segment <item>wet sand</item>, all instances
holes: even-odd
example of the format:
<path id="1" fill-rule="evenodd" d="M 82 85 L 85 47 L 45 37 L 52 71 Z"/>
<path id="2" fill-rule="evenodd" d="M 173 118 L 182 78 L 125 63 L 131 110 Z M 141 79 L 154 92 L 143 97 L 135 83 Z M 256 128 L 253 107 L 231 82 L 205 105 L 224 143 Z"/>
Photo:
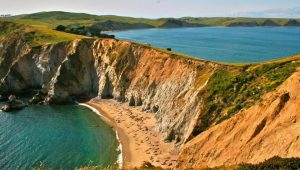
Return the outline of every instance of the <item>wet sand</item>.
<path id="1" fill-rule="evenodd" d="M 173 150 L 175 143 L 165 143 L 161 134 L 156 131 L 155 126 L 156 121 L 153 113 L 142 112 L 140 107 L 129 107 L 127 103 L 119 103 L 113 100 L 106 100 L 95 98 L 85 103 L 91 106 L 98 110 L 101 114 L 107 118 L 106 122 L 114 128 L 117 132 L 122 146 L 123 164 L 123 168 L 133 168 L 142 166 L 144 162 L 148 162 L 155 166 L 164 168 L 165 169 L 171 169 L 175 164 L 177 158 L 177 154 Z"/>

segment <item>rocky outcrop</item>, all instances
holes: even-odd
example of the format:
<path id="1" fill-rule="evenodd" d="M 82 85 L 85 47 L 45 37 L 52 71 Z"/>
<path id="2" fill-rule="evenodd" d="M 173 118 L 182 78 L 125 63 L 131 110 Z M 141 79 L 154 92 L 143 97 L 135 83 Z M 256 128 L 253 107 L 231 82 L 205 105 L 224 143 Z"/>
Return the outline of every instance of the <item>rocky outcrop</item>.
<path id="1" fill-rule="evenodd" d="M 207 167 L 226 166 L 234 165 L 244 163 L 249 163 L 254 164 L 262 162 L 275 156 L 279 156 L 285 158 L 300 157 L 300 126 L 298 122 L 300 121 L 300 98 L 299 94 L 300 88 L 300 71 L 297 71 L 275 91 L 267 94 L 263 98 L 262 102 L 248 109 L 242 111 L 232 118 L 220 124 L 213 127 L 196 137 L 186 144 L 182 151 L 178 162 L 177 169 L 199 169 Z"/>
<path id="2" fill-rule="evenodd" d="M 26 104 L 22 101 L 17 99 L 15 96 L 11 95 L 9 98 L 8 102 L 5 103 L 4 106 L 2 106 L 1 110 L 5 112 L 8 112 L 16 110 L 20 110 L 26 107 Z"/>
<path id="3" fill-rule="evenodd" d="M 22 39 L 23 35 L 24 36 L 22 31 L 18 31 L 16 28 L 16 32 L 14 32 L 6 36 L 1 40 L 0 56 L 0 79 L 2 79 L 7 73 L 9 69 L 13 63 L 15 61 L 21 56 L 22 56 L 29 52 L 30 48 Z M 6 27 L 13 27 L 10 22 L 0 22 L 0 26 L 1 30 L 2 31 L 6 29 Z"/>
<path id="4" fill-rule="evenodd" d="M 59 103 L 66 102 L 70 101 L 73 97 L 80 98 L 92 97 L 97 95 L 98 89 L 98 79 L 96 71 L 95 63 L 95 59 L 92 54 L 92 50 L 88 50 L 93 43 L 93 39 L 92 41 L 87 40 L 85 41 L 76 41 L 72 42 L 72 48 L 61 64 L 57 69 L 51 80 L 47 99 L 46 97 L 46 101 L 50 103 Z"/>
<path id="5" fill-rule="evenodd" d="M 71 44 L 62 43 L 57 45 L 51 45 L 43 47 L 37 48 L 29 48 L 28 46 L 26 50 L 21 50 L 14 58 L 14 62 L 3 62 L 3 65 L 8 65 L 9 67 L 1 81 L 2 85 L 2 93 L 21 93 L 25 90 L 32 88 L 45 90 L 43 91 L 47 92 L 50 87 L 49 83 L 64 59 L 68 54 L 71 49 Z M 8 54 L 10 57 L 15 56 L 5 49 L 2 49 L 1 51 Z M 5 60 L 5 56 L 0 57 Z"/>

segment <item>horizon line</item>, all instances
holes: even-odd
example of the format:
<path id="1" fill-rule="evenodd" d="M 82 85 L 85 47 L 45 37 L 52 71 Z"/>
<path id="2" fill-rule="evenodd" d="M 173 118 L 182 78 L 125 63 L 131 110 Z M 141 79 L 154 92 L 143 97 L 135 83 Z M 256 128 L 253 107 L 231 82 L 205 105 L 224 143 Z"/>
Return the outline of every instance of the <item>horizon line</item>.
<path id="1" fill-rule="evenodd" d="M 51 11 L 40 11 L 29 13 L 20 13 L 16 14 L 10 13 L 6 13 L 0 14 L 0 16 L 7 15 L 12 15 L 9 17 L 13 17 L 23 15 L 28 15 L 40 13 L 55 12 L 75 13 L 78 14 L 85 14 L 97 16 L 111 16 L 126 17 L 135 18 L 152 19 L 160 19 L 175 18 L 173 19 L 182 18 L 249 18 L 272 19 L 300 19 L 300 18 L 286 17 L 262 17 L 244 16 L 189 16 L 171 17 L 153 17 L 155 18 L 147 17 L 127 16 L 125 15 L 107 14 L 99 14 L 83 12 L 73 11 L 66 11 L 55 10 Z"/>

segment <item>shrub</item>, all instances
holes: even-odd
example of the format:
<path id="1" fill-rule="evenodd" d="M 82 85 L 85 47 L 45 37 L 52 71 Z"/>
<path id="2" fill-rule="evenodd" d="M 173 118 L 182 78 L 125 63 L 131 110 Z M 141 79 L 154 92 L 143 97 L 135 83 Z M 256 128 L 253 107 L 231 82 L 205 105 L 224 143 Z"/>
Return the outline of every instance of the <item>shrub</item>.
<path id="1" fill-rule="evenodd" d="M 299 170 L 300 168 L 300 158 L 286 158 L 274 157 L 266 161 L 259 164 L 253 165 L 255 164 L 244 164 L 240 165 L 237 169 L 240 170 Z"/>
<path id="2" fill-rule="evenodd" d="M 55 29 L 55 30 L 60 31 L 65 31 L 66 27 L 62 25 L 58 25 Z"/>

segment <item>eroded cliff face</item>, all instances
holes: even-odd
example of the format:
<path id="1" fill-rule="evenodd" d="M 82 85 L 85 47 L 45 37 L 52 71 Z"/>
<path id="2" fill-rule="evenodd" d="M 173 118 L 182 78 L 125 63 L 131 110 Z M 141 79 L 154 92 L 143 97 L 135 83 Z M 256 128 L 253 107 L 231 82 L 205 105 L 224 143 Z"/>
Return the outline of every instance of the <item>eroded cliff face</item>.
<path id="1" fill-rule="evenodd" d="M 143 111 L 153 113 L 157 121 L 157 130 L 164 134 L 166 142 L 176 141 L 177 145 L 176 151 L 182 150 L 177 167 L 178 169 L 210 167 L 236 164 L 244 162 L 255 163 L 277 155 L 284 157 L 299 156 L 299 128 L 296 124 L 299 118 L 300 102 L 298 95 L 299 89 L 299 71 L 286 81 L 285 80 L 300 66 L 299 57 L 292 60 L 284 60 L 279 62 L 237 66 L 210 62 L 191 58 L 136 43 L 111 39 L 82 39 L 35 47 L 34 48 L 27 44 L 23 32 L 19 31 L 0 39 L 0 44 L 4 45 L 0 50 L 0 62 L 1 94 L 16 94 L 30 91 L 35 93 L 31 103 L 63 103 L 83 99 L 90 99 L 98 96 L 104 99 L 114 99 L 134 107 L 140 105 Z M 277 90 L 266 95 L 259 102 L 261 95 L 275 89 L 279 84 L 282 84 Z M 272 150 L 274 146 L 281 149 Z M 237 111 L 237 115 L 230 119 Z"/>
<path id="2" fill-rule="evenodd" d="M 11 52 L 9 47 L 6 42 L 2 42 L 7 48 L 0 49 L 1 58 L 6 60 L 7 56 L 14 58 L 12 62 L 2 62 L 1 69 L 3 65 L 10 67 L 3 71 L 2 82 L 2 92 L 12 93 L 20 93 L 26 90 L 35 89 L 39 90 L 35 98 L 34 102 L 43 101 L 47 103 L 63 103 L 78 99 L 88 99 L 97 96 L 104 98 L 113 98 L 118 101 L 123 102 L 127 102 L 131 106 L 142 106 L 143 110 L 155 113 L 158 124 L 157 129 L 165 134 L 166 141 L 175 141 L 181 145 L 192 132 L 203 107 L 200 92 L 207 82 L 210 76 L 218 65 L 213 63 L 186 58 L 186 59 L 178 59 L 176 55 L 142 45 L 129 42 L 109 39 L 82 39 L 39 47 L 31 48 L 25 44 L 20 49 L 24 48 L 27 50 L 17 50 L 20 52 Z M 15 40 L 22 45 L 22 40 Z"/>
<path id="3" fill-rule="evenodd" d="M 250 108 L 242 111 L 232 118 L 224 122 L 209 129 L 196 137 L 186 144 L 180 154 L 179 160 L 176 169 L 200 169 L 208 167 L 225 166 L 235 165 L 243 163 L 249 163 L 256 164 L 262 162 L 275 156 L 279 156 L 283 158 L 300 157 L 300 98 L 299 94 L 300 90 L 300 72 L 299 70 L 274 91 L 267 94 L 263 97 L 261 102 Z"/>

